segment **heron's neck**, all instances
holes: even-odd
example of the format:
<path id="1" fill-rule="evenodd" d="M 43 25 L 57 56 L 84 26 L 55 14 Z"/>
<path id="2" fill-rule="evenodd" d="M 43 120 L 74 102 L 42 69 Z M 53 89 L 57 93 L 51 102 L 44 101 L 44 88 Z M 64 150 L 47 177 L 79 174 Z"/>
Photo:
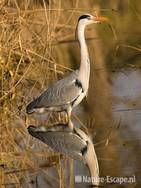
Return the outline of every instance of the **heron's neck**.
<path id="1" fill-rule="evenodd" d="M 93 144 L 91 140 L 89 138 L 88 143 L 87 153 L 85 154 L 85 158 L 87 165 L 88 166 L 91 177 L 91 178 L 95 180 L 95 181 L 91 183 L 94 185 L 99 185 L 99 167 L 97 158 Z"/>
<path id="2" fill-rule="evenodd" d="M 90 64 L 88 51 L 87 46 L 85 39 L 84 30 L 85 32 L 85 25 L 83 23 L 79 22 L 78 25 L 77 29 L 78 39 L 80 45 L 81 61 L 80 68 L 78 76 L 78 78 L 82 83 L 83 87 L 87 93 L 89 82 L 90 68 Z"/>

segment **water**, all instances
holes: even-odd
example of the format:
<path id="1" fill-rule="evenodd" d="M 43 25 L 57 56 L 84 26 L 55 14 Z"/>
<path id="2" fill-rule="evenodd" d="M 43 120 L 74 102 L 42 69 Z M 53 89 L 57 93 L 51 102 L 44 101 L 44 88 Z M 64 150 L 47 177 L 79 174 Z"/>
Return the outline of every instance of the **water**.
<path id="1" fill-rule="evenodd" d="M 120 121 L 120 126 L 118 131 L 119 133 L 119 138 L 118 136 L 119 143 L 118 147 L 119 151 L 119 155 L 121 166 L 121 174 L 127 176 L 132 176 L 133 174 L 136 176 L 136 180 L 138 184 L 138 186 L 141 185 L 141 164 L 140 166 L 141 157 L 140 153 L 141 147 L 141 71 L 139 70 L 124 70 L 126 71 L 114 73 L 112 76 L 112 80 L 113 82 L 112 87 L 112 91 L 114 96 L 113 107 L 113 116 L 116 121 Z M 125 186 L 128 187 L 129 185 Z"/>

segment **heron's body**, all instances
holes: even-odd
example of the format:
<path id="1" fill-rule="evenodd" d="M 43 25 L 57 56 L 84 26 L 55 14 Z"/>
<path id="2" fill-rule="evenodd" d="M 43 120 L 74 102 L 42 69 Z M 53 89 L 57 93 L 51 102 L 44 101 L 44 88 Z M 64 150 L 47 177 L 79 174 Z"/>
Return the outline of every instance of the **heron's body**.
<path id="1" fill-rule="evenodd" d="M 46 90 L 37 98 L 33 101 L 27 106 L 27 111 L 28 113 L 37 112 L 41 113 L 45 111 L 55 111 L 59 112 L 67 110 L 67 109 L 69 106 L 73 107 L 77 105 L 78 101 L 80 101 L 84 92 L 82 87 L 77 79 L 78 75 L 78 70 L 72 73 L 68 76 L 61 80 L 60 80 L 52 85 Z M 68 93 L 69 95 L 66 94 Z"/>
<path id="2" fill-rule="evenodd" d="M 57 111 L 61 112 L 62 111 L 66 111 L 68 115 L 69 121 L 69 126 L 72 130 L 73 128 L 70 118 L 71 113 L 72 109 L 80 103 L 86 95 L 88 91 L 89 84 L 90 68 L 90 63 L 88 51 L 84 35 L 85 27 L 90 24 L 99 22 L 99 18 L 96 15 L 94 16 L 87 14 L 81 16 L 78 21 L 77 28 L 77 33 L 78 39 L 80 46 L 80 53 L 81 57 L 80 68 L 76 72 L 72 73 L 67 77 L 57 82 L 52 85 L 37 98 L 30 103 L 26 108 L 27 112 L 27 113 L 31 113 L 35 112 L 42 113 L 46 111 Z"/>

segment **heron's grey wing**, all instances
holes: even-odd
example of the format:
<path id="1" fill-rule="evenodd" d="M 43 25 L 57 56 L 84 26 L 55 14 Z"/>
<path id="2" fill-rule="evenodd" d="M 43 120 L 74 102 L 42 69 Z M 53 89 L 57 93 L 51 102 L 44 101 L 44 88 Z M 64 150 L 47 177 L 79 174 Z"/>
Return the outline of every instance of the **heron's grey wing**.
<path id="1" fill-rule="evenodd" d="M 75 79 L 77 78 L 79 71 L 80 70 L 76 70 L 74 71 L 62 79 L 58 81 L 60 83 L 58 84 L 62 84 L 66 83 L 67 82 L 65 81 L 70 82 Z"/>
<path id="2" fill-rule="evenodd" d="M 83 160 L 83 157 L 81 151 L 87 146 L 86 142 L 85 142 L 79 137 L 75 134 L 71 132 L 59 131 L 40 131 L 36 128 L 32 126 L 31 125 L 28 129 L 29 132 L 32 136 L 37 138 L 48 145 L 49 146 L 54 150 L 61 153 L 68 155 L 74 159 L 81 160 Z"/>
<path id="3" fill-rule="evenodd" d="M 59 106 L 66 105 L 72 102 L 79 96 L 81 92 L 81 88 L 76 86 L 75 84 L 75 80 L 77 77 L 78 71 L 76 71 L 65 78 L 53 84 L 52 86 L 48 87 L 48 89 L 42 93 L 39 97 L 29 104 L 27 108 L 31 108 L 29 109 L 36 108 L 46 108 Z"/>

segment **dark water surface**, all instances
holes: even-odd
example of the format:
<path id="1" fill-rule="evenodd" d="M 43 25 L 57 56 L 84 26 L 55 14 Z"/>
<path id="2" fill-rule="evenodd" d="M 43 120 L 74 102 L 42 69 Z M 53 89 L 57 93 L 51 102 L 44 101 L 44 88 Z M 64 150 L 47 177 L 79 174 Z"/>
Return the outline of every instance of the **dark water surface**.
<path id="1" fill-rule="evenodd" d="M 121 174 L 124 176 L 130 176 L 135 175 L 136 179 L 137 187 L 141 187 L 141 71 L 139 70 L 124 70 L 126 71 L 114 73 L 112 77 L 113 84 L 112 85 L 112 91 L 115 98 L 114 97 L 113 106 L 113 116 L 116 121 L 120 121 L 120 126 L 118 131 L 119 133 L 119 139 L 118 137 L 119 143 L 118 150 L 121 166 Z M 126 185 L 126 187 L 135 187 L 135 183 L 131 185 Z"/>

